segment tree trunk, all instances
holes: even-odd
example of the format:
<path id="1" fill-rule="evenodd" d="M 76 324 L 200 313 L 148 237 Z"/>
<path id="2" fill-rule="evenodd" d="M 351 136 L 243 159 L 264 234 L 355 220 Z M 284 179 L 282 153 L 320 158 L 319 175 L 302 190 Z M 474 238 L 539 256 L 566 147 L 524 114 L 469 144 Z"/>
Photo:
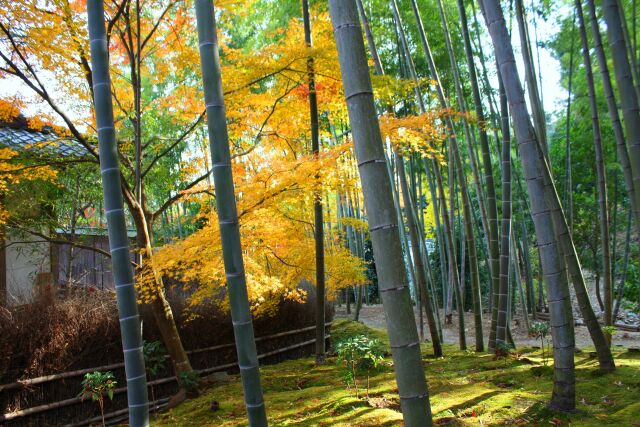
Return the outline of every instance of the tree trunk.
<path id="1" fill-rule="evenodd" d="M 151 274 L 151 278 L 156 288 L 152 291 L 151 296 L 150 307 L 157 327 L 161 335 L 162 341 L 166 348 L 172 361 L 175 371 L 177 375 L 184 372 L 192 372 L 192 368 L 186 352 L 181 341 L 173 313 L 170 305 L 166 297 L 162 278 L 154 267 L 152 261 L 152 237 L 147 215 L 143 211 L 139 205 L 131 211 L 134 222 L 136 226 L 136 239 L 138 247 L 140 250 L 141 258 L 146 265 L 147 272 Z"/>
<path id="2" fill-rule="evenodd" d="M 592 117 L 592 128 L 596 158 L 597 186 L 599 213 L 600 234 L 602 249 L 603 280 L 605 299 L 604 321 L 606 326 L 613 326 L 612 318 L 613 302 L 609 233 L 609 221 L 606 176 L 597 101 L 589 51 L 589 43 L 585 26 L 581 0 L 576 0 L 576 8 L 582 45 L 583 57 Z M 609 346 L 610 344 L 610 336 L 606 335 Z"/>
<path id="3" fill-rule="evenodd" d="M 561 261 L 553 223 L 546 199 L 544 178 L 542 170 L 544 166 L 541 150 L 538 145 L 535 132 L 530 121 L 510 39 L 500 4 L 497 0 L 483 0 L 485 18 L 493 44 L 510 106 L 517 138 L 519 154 L 522 162 L 531 201 L 531 212 L 536 230 L 538 246 L 541 254 L 543 268 L 548 291 L 554 349 L 554 387 L 550 404 L 553 409 L 564 411 L 573 411 L 575 407 L 574 335 L 572 314 L 565 268 Z"/>
<path id="4" fill-rule="evenodd" d="M 623 36 L 620 12 L 617 0 L 602 0 L 602 7 L 606 23 L 610 49 L 613 59 L 614 69 L 619 93 L 626 131 L 633 185 L 636 195 L 635 217 L 637 229 L 640 233 L 640 216 L 637 211 L 640 207 L 640 112 L 637 95 L 632 78 L 631 67 L 627 54 L 626 44 Z M 592 0 L 588 0 L 589 10 L 596 10 Z M 619 160 L 625 161 L 622 155 Z M 591 12 L 592 17 L 593 21 L 593 12 Z"/>
<path id="5" fill-rule="evenodd" d="M 550 160 L 548 150 L 548 144 L 546 132 L 546 120 L 541 100 L 540 89 L 538 86 L 531 48 L 531 44 L 527 21 L 526 12 L 524 7 L 523 0 L 515 0 L 515 14 L 517 19 L 521 45 L 521 50 L 523 58 L 526 82 L 530 101 L 530 105 L 533 115 L 533 122 L 538 141 L 542 148 L 543 155 L 550 165 Z"/>
<path id="6" fill-rule="evenodd" d="M 640 158 L 636 152 L 635 163 L 632 165 L 626 143 L 621 121 L 619 116 L 618 107 L 612 85 L 608 64 L 603 45 L 594 2 L 592 0 L 588 0 L 587 4 L 591 26 L 593 42 L 602 80 L 604 92 L 611 121 L 615 136 L 618 159 L 622 167 L 627 191 L 636 225 L 640 224 L 640 189 L 637 184 L 640 165 Z M 634 135 L 640 139 L 640 129 L 635 129 L 639 125 L 633 124 L 627 124 L 628 132 L 631 125 L 635 130 L 627 134 L 632 143 L 631 137 Z M 628 114 L 625 118 L 626 121 L 632 119 L 632 114 Z M 636 232 L 640 232 L 640 225 L 637 230 Z"/>
<path id="7" fill-rule="evenodd" d="M 415 268 L 416 268 L 417 288 L 421 298 L 421 302 L 426 314 L 433 346 L 435 357 L 442 357 L 442 350 L 430 295 L 427 291 L 427 284 L 425 268 L 422 257 L 420 253 L 420 240 L 419 233 L 417 229 L 417 222 L 412 207 L 413 202 L 410 195 L 404 168 L 404 159 L 398 154 L 396 154 L 396 166 L 403 197 L 403 202 L 407 219 Z"/>
<path id="8" fill-rule="evenodd" d="M 621 277 L 616 292 L 616 297 L 613 315 L 614 323 L 617 318 L 618 313 L 620 308 L 621 301 L 623 297 L 624 293 L 624 286 L 626 281 L 626 277 L 628 269 L 628 265 L 630 249 L 632 213 L 630 210 L 629 213 L 627 223 L 625 243 L 625 247 L 623 259 L 623 265 Z"/>
<path id="9" fill-rule="evenodd" d="M 324 251 L 323 212 L 322 207 L 320 189 L 318 188 L 314 197 L 314 225 L 316 276 L 316 363 L 321 364 L 325 361 L 325 278 Z M 311 56 L 307 61 L 307 72 L 309 95 L 309 100 L 311 127 L 312 154 L 317 158 L 319 151 L 319 132 L 317 98 L 315 82 L 314 65 L 314 61 Z M 308 0 L 302 0 L 302 5 L 305 39 L 306 46 L 311 48 L 312 44 L 311 35 L 311 29 Z M 320 188 L 320 182 L 316 183 Z"/>
<path id="10" fill-rule="evenodd" d="M 387 320 L 387 325 L 405 426 L 410 427 L 430 426 L 432 422 L 428 391 L 421 358 L 418 335 L 413 314 L 404 268 L 396 215 L 393 203 L 391 184 L 387 171 L 383 145 L 378 123 L 362 35 L 355 2 L 351 0 L 330 0 L 329 5 L 333 25 L 345 94 L 368 217 L 379 285 Z"/>
<path id="11" fill-rule="evenodd" d="M 569 229 L 573 234 L 573 194 L 572 169 L 570 135 L 571 123 L 571 109 L 574 63 L 574 29 L 575 13 L 572 22 L 569 68 L 567 105 L 566 110 L 565 123 L 565 189 L 564 208 L 566 213 Z"/>
<path id="12" fill-rule="evenodd" d="M 140 427 L 149 425 L 147 382 L 142 347 L 142 336 L 128 242 L 121 186 L 121 179 L 118 161 L 109 72 L 108 45 L 105 32 L 103 2 L 99 0 L 89 0 L 87 4 L 88 22 L 93 78 L 93 90 L 100 155 L 100 164 L 103 187 L 104 204 L 109 234 L 109 242 L 119 316 L 122 344 L 124 355 L 129 413 L 129 424 L 133 427 Z"/>
<path id="13" fill-rule="evenodd" d="M 476 349 L 484 349 L 482 330 L 482 314 L 479 287 L 479 279 L 477 265 L 477 259 L 470 205 L 464 172 L 460 158 L 453 122 L 450 116 L 446 116 L 446 121 L 451 153 L 453 161 L 449 165 L 455 165 L 463 201 L 463 210 L 465 226 L 465 232 L 470 253 L 471 273 L 474 304 L 474 317 L 476 332 Z M 444 95 L 422 22 L 416 2 L 412 0 L 412 6 L 424 52 L 427 58 L 432 76 L 436 82 L 436 90 L 442 109 L 448 109 L 448 104 Z M 460 290 L 460 280 L 454 280 L 452 286 L 458 302 L 458 313 L 460 334 L 460 343 L 461 349 L 466 346 L 464 335 L 464 310 L 462 296 Z M 392 10 L 403 39 L 403 44 L 407 57 L 410 53 L 403 32 L 396 0 L 391 0 Z M 455 259 L 455 248 L 453 234 L 449 240 L 450 268 L 453 277 L 458 276 L 456 263 L 450 261 Z M 426 111 L 420 95 L 419 103 L 421 114 Z M 449 226 L 451 233 L 453 233 L 453 221 Z M 417 80 L 414 72 L 414 80 Z M 438 169 L 436 175 L 440 174 Z"/>
<path id="14" fill-rule="evenodd" d="M 219 221 L 225 271 L 239 367 L 243 385 L 244 397 L 250 426 L 267 426 L 267 419 L 260 381 L 259 367 L 248 297 L 237 213 L 229 147 L 219 59 L 214 7 L 212 0 L 196 0 L 195 5 L 197 21 L 199 45 L 208 127 L 217 209 Z"/>
<path id="15" fill-rule="evenodd" d="M 482 103 L 469 32 L 469 25 L 463 0 L 457 0 L 466 57 L 477 119 L 480 123 L 479 132 L 483 163 L 485 183 L 487 190 L 487 207 L 489 242 L 489 270 L 491 277 L 489 299 L 493 299 L 494 293 L 496 294 L 499 286 L 499 252 L 497 206 L 493 168 L 487 134 L 485 128 L 482 124 L 486 121 Z M 495 349 L 495 326 L 497 319 L 497 307 L 494 299 L 491 305 L 492 321 L 489 344 L 489 349 Z M 491 338 L 492 334 L 494 338 L 492 342 Z"/>
<path id="16" fill-rule="evenodd" d="M 496 340 L 495 349 L 497 352 L 500 343 L 506 343 L 506 333 L 509 325 L 508 321 L 509 317 L 507 311 L 512 310 L 508 303 L 509 283 L 510 246 L 511 234 L 511 166 L 510 159 L 511 155 L 510 144 L 510 134 L 508 117 L 502 116 L 502 133 L 503 137 L 502 146 L 502 207 L 501 230 L 500 257 L 500 279 L 498 295 L 498 315 L 496 325 Z M 500 88 L 501 100 L 503 92 L 505 93 L 501 76 L 498 69 L 498 77 Z"/>

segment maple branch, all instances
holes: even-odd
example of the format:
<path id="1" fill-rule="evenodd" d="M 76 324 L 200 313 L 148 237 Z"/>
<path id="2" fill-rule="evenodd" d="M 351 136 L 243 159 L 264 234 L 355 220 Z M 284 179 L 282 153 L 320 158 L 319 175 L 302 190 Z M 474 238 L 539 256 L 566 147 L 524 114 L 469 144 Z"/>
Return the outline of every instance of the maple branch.
<path id="1" fill-rule="evenodd" d="M 271 247 L 267 246 L 265 246 L 272 254 L 274 257 L 284 265 L 290 267 L 295 268 L 300 270 L 315 271 L 315 269 L 304 268 L 304 267 L 289 263 L 279 256 Z"/>
<path id="2" fill-rule="evenodd" d="M 112 30 L 118 19 L 121 17 L 126 5 L 128 2 L 128 0 L 123 0 L 119 5 L 116 11 L 116 13 L 112 19 L 108 20 L 106 32 L 107 42 L 108 44 L 111 34 Z"/>
<path id="3" fill-rule="evenodd" d="M 167 6 L 163 11 L 158 19 L 149 33 L 144 39 L 141 44 L 141 52 L 145 47 L 159 26 L 159 25 L 164 18 L 165 16 L 172 7 L 178 3 L 176 2 L 172 2 L 167 5 Z M 137 36 L 140 37 L 140 35 Z"/>
<path id="4" fill-rule="evenodd" d="M 291 217 L 284 212 L 279 209 L 278 208 L 278 212 L 285 218 L 295 222 L 299 222 L 303 224 L 308 225 L 310 226 L 313 231 L 314 229 L 314 224 L 311 222 L 300 219 L 295 218 Z"/>
<path id="5" fill-rule="evenodd" d="M 231 156 L 231 159 L 234 159 L 238 157 L 244 156 L 252 152 L 258 145 L 262 137 L 264 128 L 265 128 L 268 122 L 275 112 L 278 104 L 289 94 L 295 89 L 295 86 L 290 89 L 289 84 L 288 82 L 284 93 L 275 100 L 267 116 L 263 121 L 261 125 L 258 130 L 258 132 L 254 138 L 253 142 L 251 147 L 241 153 L 237 153 Z"/>
<path id="6" fill-rule="evenodd" d="M 67 7 L 63 8 L 64 12 L 62 19 L 71 35 L 76 47 L 79 58 L 78 64 L 84 72 L 92 98 L 93 100 L 93 94 L 92 71 L 89 64 L 89 60 L 87 58 L 86 52 L 82 44 L 78 42 L 79 38 L 78 35 L 73 26 L 73 18 L 70 14 L 70 6 L 68 0 L 65 2 Z"/>
<path id="7" fill-rule="evenodd" d="M 263 204 L 269 200 L 283 193 L 296 189 L 298 183 L 293 183 L 289 185 L 284 187 L 283 187 L 275 192 L 269 194 L 265 196 L 251 206 L 244 209 L 238 214 L 238 218 L 240 218 Z"/>
<path id="8" fill-rule="evenodd" d="M 9 39 L 13 48 L 21 59 L 40 87 L 37 87 L 35 83 L 21 70 L 16 63 L 0 51 L 0 57 L 11 69 L 2 68 L 4 71 L 17 77 L 21 80 L 48 104 L 57 115 L 62 118 L 70 132 L 83 147 L 92 155 L 98 159 L 98 154 L 88 141 L 75 126 L 71 120 L 57 105 L 50 96 L 47 91 L 38 78 L 33 69 L 19 49 L 8 29 L 0 22 L 0 29 Z"/>
<path id="9" fill-rule="evenodd" d="M 150 223 L 153 223 L 158 216 L 160 215 L 174 203 L 182 197 L 186 191 L 192 188 L 202 181 L 208 177 L 211 172 L 209 169 L 207 172 L 194 180 L 173 196 L 171 197 L 162 205 L 156 211 L 151 214 L 151 218 Z"/>
<path id="10" fill-rule="evenodd" d="M 160 153 L 152 159 L 148 166 L 144 169 L 141 175 L 143 179 L 151 169 L 160 159 L 166 155 L 172 150 L 194 131 L 198 125 L 202 122 L 207 111 L 203 111 L 198 117 L 170 146 L 166 148 Z"/>

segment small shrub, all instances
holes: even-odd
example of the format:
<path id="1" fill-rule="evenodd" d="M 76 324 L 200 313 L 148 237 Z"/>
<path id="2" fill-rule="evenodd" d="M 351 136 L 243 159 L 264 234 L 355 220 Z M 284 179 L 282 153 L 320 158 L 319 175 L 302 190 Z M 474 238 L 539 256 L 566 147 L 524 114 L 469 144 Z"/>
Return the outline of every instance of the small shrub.
<path id="1" fill-rule="evenodd" d="M 184 389 L 189 393 L 197 393 L 197 388 L 200 382 L 200 379 L 198 373 L 194 371 L 190 371 L 186 372 L 181 372 L 178 376 L 179 382 Z"/>
<path id="2" fill-rule="evenodd" d="M 503 341 L 500 341 L 496 342 L 496 356 L 498 357 L 502 357 L 506 358 L 510 353 L 511 347 L 507 342 Z"/>
<path id="3" fill-rule="evenodd" d="M 538 339 L 540 339 L 542 352 L 543 362 L 545 366 L 548 364 L 548 353 L 546 349 L 549 345 L 550 324 L 547 322 L 533 322 L 529 329 L 529 335 Z M 547 347 L 545 347 L 545 342 L 546 344 Z"/>
<path id="4" fill-rule="evenodd" d="M 604 334 L 610 338 L 611 338 L 617 333 L 618 329 L 614 326 L 602 326 L 602 330 Z"/>
<path id="5" fill-rule="evenodd" d="M 160 372 L 166 368 L 166 363 L 168 359 L 168 356 L 160 341 L 154 341 L 150 342 L 145 340 L 143 343 L 143 353 L 147 377 L 156 377 Z M 152 402 L 155 402 L 155 391 L 153 385 L 150 385 L 151 397 Z M 154 412 L 156 409 L 154 405 Z"/>
<path id="6" fill-rule="evenodd" d="M 342 365 L 346 368 L 343 375 L 346 384 L 349 388 L 353 383 L 356 393 L 356 397 L 358 397 L 358 390 L 357 377 L 359 373 L 366 373 L 366 392 L 368 398 L 370 374 L 372 370 L 376 370 L 384 360 L 384 349 L 378 340 L 369 338 L 363 335 L 358 335 L 336 343 L 336 349 L 338 356 L 337 363 Z"/>
<path id="7" fill-rule="evenodd" d="M 89 398 L 93 401 L 98 403 L 100 409 L 102 420 L 102 425 L 105 426 L 104 413 L 104 406 L 105 394 L 112 401 L 115 387 L 117 383 L 112 372 L 96 372 L 85 374 L 82 384 L 82 389 L 78 396 L 83 400 Z"/>

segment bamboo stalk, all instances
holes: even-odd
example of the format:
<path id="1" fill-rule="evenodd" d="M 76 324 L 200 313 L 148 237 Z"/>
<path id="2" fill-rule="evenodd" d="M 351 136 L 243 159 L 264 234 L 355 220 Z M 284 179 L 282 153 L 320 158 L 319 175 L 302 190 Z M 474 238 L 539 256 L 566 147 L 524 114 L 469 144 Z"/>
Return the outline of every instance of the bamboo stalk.
<path id="1" fill-rule="evenodd" d="M 408 427 L 424 427 L 432 424 L 428 390 L 420 353 L 418 332 L 415 323 L 402 255 L 397 219 L 386 162 L 382 139 L 376 114 L 373 92 L 359 18 L 355 2 L 351 0 L 329 0 L 329 6 L 337 48 L 348 113 L 352 129 L 355 149 L 362 185 L 379 282 L 379 286 L 386 317 L 404 423 Z"/>
<path id="2" fill-rule="evenodd" d="M 230 308 L 243 387 L 244 397 L 250 427 L 268 426 L 262 390 L 252 319 L 247 291 L 244 265 L 231 164 L 225 106 L 222 85 L 214 5 L 212 0 L 196 0 L 195 5 L 197 21 L 199 46 L 213 173 L 224 264 Z"/>
<path id="3" fill-rule="evenodd" d="M 88 0 L 87 5 L 88 25 L 91 56 L 93 89 L 100 162 L 105 211 L 109 236 L 109 242 L 119 316 L 125 371 L 130 422 L 132 427 L 145 426 L 149 424 L 147 389 L 140 318 L 137 305 L 133 271 L 130 262 L 130 255 L 121 187 L 121 175 L 118 158 L 111 92 L 111 82 L 109 72 L 109 60 L 108 43 L 105 30 L 103 4 L 102 0 Z"/>

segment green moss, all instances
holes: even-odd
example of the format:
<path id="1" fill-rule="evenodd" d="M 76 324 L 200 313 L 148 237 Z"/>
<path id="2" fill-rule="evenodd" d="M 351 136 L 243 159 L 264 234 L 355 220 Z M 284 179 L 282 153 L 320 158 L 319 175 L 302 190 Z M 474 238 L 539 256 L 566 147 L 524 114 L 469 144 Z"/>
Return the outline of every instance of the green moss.
<path id="1" fill-rule="evenodd" d="M 597 360 L 590 358 L 587 351 L 576 355 L 577 393 L 577 411 L 573 414 L 558 414 L 546 408 L 552 387 L 552 367 L 543 367 L 540 349 L 522 349 L 517 355 L 497 360 L 489 354 L 458 351 L 453 345 L 445 345 L 445 357 L 433 359 L 431 346 L 423 345 L 422 350 L 425 370 L 429 383 L 432 410 L 435 422 L 441 425 L 485 426 L 510 425 L 549 425 L 560 422 L 564 425 L 594 426 L 611 425 L 619 426 L 634 425 L 640 417 L 640 357 L 620 349 L 613 349 L 618 368 L 613 374 L 598 375 Z M 391 359 L 370 381 L 369 400 L 360 389 L 360 398 L 356 398 L 354 389 L 345 389 L 340 368 L 331 357 L 324 366 L 316 366 L 312 358 L 306 358 L 261 368 L 268 414 L 271 426 L 402 426 Z M 204 395 L 159 416 L 154 424 L 160 426 L 246 426 L 246 416 L 239 377 L 233 377 L 231 381 L 212 388 Z M 383 331 L 368 328 L 359 323 L 340 320 L 335 322 L 331 332 L 333 339 L 360 334 L 364 334 L 389 343 Z M 209 409 L 212 400 L 220 401 L 220 410 L 213 412 Z"/>

